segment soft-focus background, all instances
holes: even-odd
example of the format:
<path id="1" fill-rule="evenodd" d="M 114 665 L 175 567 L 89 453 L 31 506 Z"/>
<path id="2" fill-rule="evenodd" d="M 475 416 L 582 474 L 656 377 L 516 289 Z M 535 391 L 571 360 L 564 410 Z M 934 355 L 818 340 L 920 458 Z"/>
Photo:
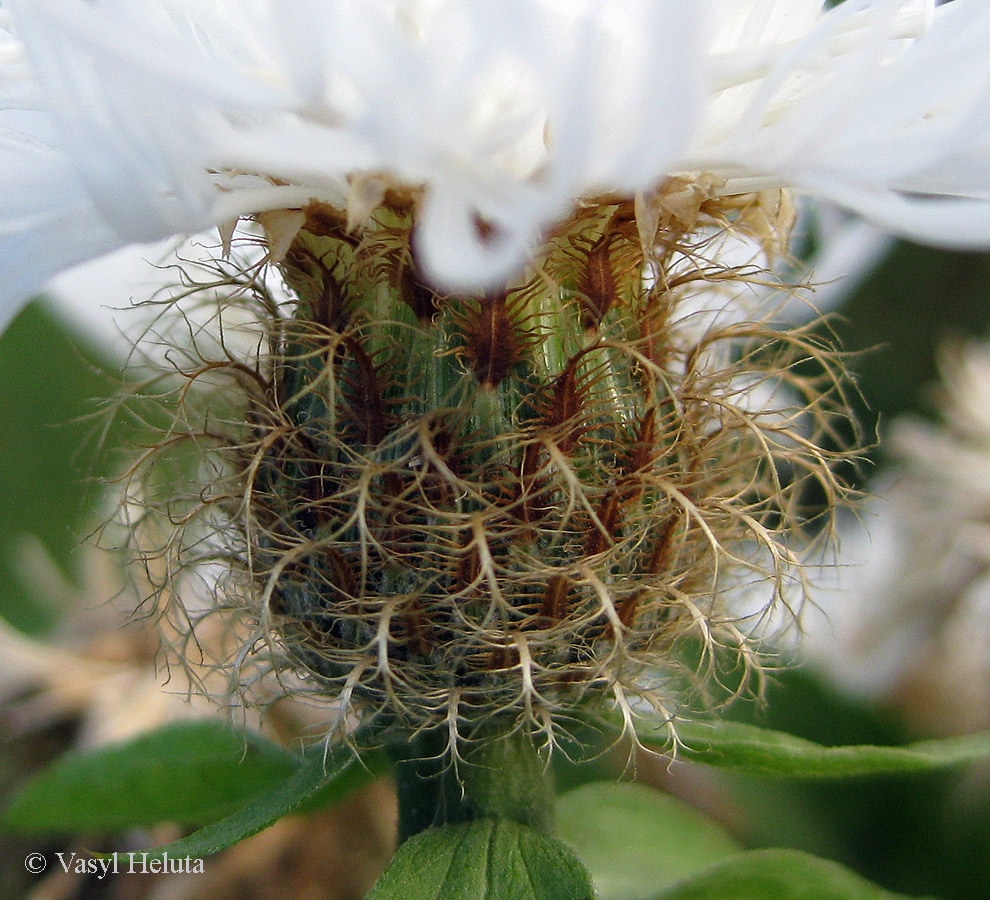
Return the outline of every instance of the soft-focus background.
<path id="1" fill-rule="evenodd" d="M 821 296 L 840 300 L 832 326 L 841 338 L 862 395 L 856 402 L 866 436 L 879 432 L 881 447 L 867 452 L 859 484 L 892 500 L 868 500 L 859 517 L 847 520 L 838 571 L 845 588 L 822 587 L 823 614 L 809 619 L 809 663 L 776 676 L 764 705 L 740 704 L 731 714 L 827 744 L 893 743 L 990 727 L 987 645 L 990 617 L 982 550 L 990 513 L 990 429 L 964 419 L 990 413 L 981 403 L 979 354 L 967 340 L 990 338 L 990 256 L 953 254 L 901 244 L 875 244 L 886 251 L 847 297 L 831 286 Z M 105 559 L 96 563 L 87 538 L 107 511 L 102 481 L 121 465 L 121 448 L 141 443 L 139 426 L 106 416 L 106 402 L 121 380 L 126 343 L 115 337 L 107 316 L 94 323 L 49 298 L 30 305 L 0 339 L 0 615 L 8 624 L 0 645 L 0 794 L 80 738 L 88 698 L 45 683 L 45 655 L 20 634 L 75 653 L 92 654 L 94 619 L 118 632 L 123 614 L 107 603 L 123 590 Z M 696 770 L 652 773 L 666 786 L 727 823 L 748 846 L 791 846 L 838 860 L 892 890 L 953 900 L 990 899 L 990 766 L 945 774 L 821 783 L 781 782 Z M 142 296 L 141 279 L 155 281 L 131 253 L 60 282 L 63 293 L 118 307 Z M 0 897 L 124 897 L 97 883 L 49 886 L 43 896 L 21 861 L 39 842 L 0 836 Z M 147 711 L 125 705 L 149 702 L 133 692 L 110 701 L 122 718 L 141 721 Z M 348 812 L 353 821 L 389 802 L 381 792 L 365 800 L 365 813 Z M 953 418 L 953 434 L 925 427 Z M 70 665 L 54 652 L 46 658 L 51 668 Z M 366 841 L 383 841 L 372 822 L 364 834 Z M 161 683 L 166 675 L 154 673 L 149 652 L 143 665 Z M 953 506 L 946 479 L 964 501 Z M 940 366 L 951 387 L 939 388 Z M 990 363 L 984 393 L 990 405 Z M 923 543 L 937 526 L 939 541 Z M 326 886 L 326 872 L 310 875 Z"/>

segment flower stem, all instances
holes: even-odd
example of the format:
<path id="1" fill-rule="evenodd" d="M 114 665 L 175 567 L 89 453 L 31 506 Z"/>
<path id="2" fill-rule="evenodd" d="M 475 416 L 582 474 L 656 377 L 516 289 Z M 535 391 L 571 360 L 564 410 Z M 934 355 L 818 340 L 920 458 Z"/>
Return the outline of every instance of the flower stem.
<path id="1" fill-rule="evenodd" d="M 427 828 L 488 818 L 509 819 L 543 832 L 549 832 L 553 818 L 553 784 L 545 756 L 540 753 L 531 735 L 518 732 L 503 734 L 490 721 L 458 741 L 459 762 L 453 763 L 447 745 L 447 730 L 433 729 L 419 734 L 406 741 L 396 741 L 391 747 L 399 804 L 399 838 L 401 842 Z"/>

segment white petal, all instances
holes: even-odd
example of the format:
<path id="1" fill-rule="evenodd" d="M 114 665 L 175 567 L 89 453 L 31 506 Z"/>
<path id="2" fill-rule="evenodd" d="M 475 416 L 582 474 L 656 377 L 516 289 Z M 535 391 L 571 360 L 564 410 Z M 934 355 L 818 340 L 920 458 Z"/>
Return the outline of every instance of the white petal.
<path id="1" fill-rule="evenodd" d="M 706 145 L 689 165 L 711 166 L 731 173 L 767 176 L 846 205 L 905 236 L 955 246 L 984 246 L 990 238 L 990 205 L 976 201 L 990 198 L 990 60 L 985 51 L 990 38 L 990 6 L 964 0 L 937 9 L 931 30 L 911 44 L 901 39 L 932 17 L 932 10 L 922 3 L 886 2 L 848 2 L 826 14 L 791 51 L 780 55 L 767 77 L 748 89 L 748 106 L 731 129 L 710 124 Z M 921 193 L 969 198 L 966 204 L 924 197 Z M 739 88 L 719 99 L 740 101 Z"/>
<path id="2" fill-rule="evenodd" d="M 199 230 L 241 215 L 323 199 L 343 206 L 351 176 L 385 174 L 423 188 L 424 206 L 415 242 L 430 275 L 447 287 L 492 286 L 521 268 L 537 236 L 589 191 L 646 191 L 670 171 L 718 170 L 741 189 L 764 183 L 789 184 L 823 194 L 911 235 L 968 246 L 990 243 L 990 55 L 990 7 L 982 0 L 958 0 L 935 9 L 933 0 L 850 0 L 831 8 L 816 0 L 506 0 L 490 5 L 467 0 L 7 0 L 0 28 L 0 116 L 22 111 L 37 119 L 28 127 L 0 117 L 0 130 L 20 141 L 29 166 L 51 165 L 52 179 L 34 195 L 13 185 L 20 162 L 7 141 L 10 194 L 0 201 L 0 232 L 12 247 L 20 230 L 37 240 L 41 221 L 59 222 L 49 189 L 59 185 L 74 206 L 122 244 Z M 48 156 L 33 157 L 25 134 L 47 146 Z M 966 202 L 933 201 L 920 194 L 956 195 Z"/>
<path id="3" fill-rule="evenodd" d="M 695 0 L 670 0 L 631 4 L 615 1 L 598 5 L 596 12 L 603 36 L 593 55 L 576 54 L 572 64 L 589 72 L 586 100 L 578 94 L 579 108 L 584 114 L 561 139 L 561 144 L 588 145 L 589 167 L 582 175 L 585 185 L 597 184 L 630 193 L 649 187 L 665 174 L 692 135 L 702 114 L 702 23 Z"/>
<path id="4" fill-rule="evenodd" d="M 31 226 L 9 234 L 0 234 L 0 332 L 23 306 L 51 277 L 73 265 L 106 253 L 119 246 L 119 240 L 110 230 L 93 225 L 91 208 L 63 206 L 59 211 Z"/>
<path id="5" fill-rule="evenodd" d="M 975 250 L 990 246 L 990 203 L 986 200 L 903 195 L 897 192 L 858 187 L 838 180 L 829 180 L 824 177 L 805 181 L 806 187 L 811 191 L 859 213 L 871 221 L 903 237 L 942 246 Z"/>
<path id="6" fill-rule="evenodd" d="M 0 331 L 52 275 L 71 265 L 119 246 L 121 241 L 102 221 L 62 155 L 34 136 L 9 130 L 0 136 Z"/>
<path id="7" fill-rule="evenodd" d="M 211 103 L 254 102 L 245 80 L 233 77 L 221 60 L 202 53 L 188 33 L 183 33 L 166 4 L 138 0 L 130 4 L 74 0 L 12 0 L 10 6 L 49 113 L 53 116 L 62 144 L 99 210 L 124 240 L 152 240 L 175 232 L 195 230 L 210 224 L 215 188 L 208 170 L 204 132 Z"/>
<path id="8" fill-rule="evenodd" d="M 536 222 L 517 217 L 503 220 L 484 217 L 480 211 L 472 206 L 472 198 L 449 184 L 432 189 L 426 198 L 419 225 L 414 234 L 414 246 L 418 262 L 428 279 L 449 289 L 473 293 L 501 284 L 517 273 L 521 262 L 536 239 Z"/>

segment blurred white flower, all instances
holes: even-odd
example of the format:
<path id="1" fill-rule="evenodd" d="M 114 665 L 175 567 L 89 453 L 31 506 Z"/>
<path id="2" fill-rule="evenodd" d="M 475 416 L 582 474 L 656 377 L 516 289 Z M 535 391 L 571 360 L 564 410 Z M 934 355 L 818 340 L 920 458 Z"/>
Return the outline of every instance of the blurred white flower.
<path id="1" fill-rule="evenodd" d="M 269 209 L 297 208 L 316 198 L 343 207 L 358 221 L 394 180 L 419 190 L 418 251 L 423 268 L 439 285 L 466 290 L 501 281 L 519 269 L 538 236 L 581 196 L 609 190 L 629 195 L 648 190 L 672 172 L 712 172 L 727 179 L 727 192 L 788 184 L 835 200 L 905 234 L 962 247 L 990 243 L 990 56 L 990 7 L 978 0 L 959 0 L 935 10 L 933 0 L 850 0 L 830 10 L 818 0 L 637 0 L 502 0 L 497 4 L 434 0 L 4 0 L 0 10 L 0 321 L 10 317 L 53 273 L 119 246 L 199 230 Z"/>
<path id="2" fill-rule="evenodd" d="M 941 426 L 906 419 L 896 423 L 887 445 L 900 461 L 893 473 L 876 486 L 872 514 L 845 529 L 836 588 L 818 597 L 822 609 L 806 617 L 803 649 L 841 685 L 856 694 L 894 702 L 931 729 L 967 732 L 990 726 L 990 540 L 990 344 L 951 346 L 942 355 Z"/>
<path id="3" fill-rule="evenodd" d="M 168 721 L 216 714 L 208 701 L 179 679 L 166 687 L 168 676 L 155 665 L 160 639 L 156 618 L 149 617 L 126 624 L 129 613 L 122 610 L 139 608 L 140 598 L 131 588 L 123 586 L 118 555 L 88 546 L 82 557 L 84 583 L 80 588 L 68 583 L 37 538 L 22 535 L 10 560 L 15 572 L 43 603 L 65 615 L 57 633 L 44 639 L 25 636 L 0 618 L 0 716 L 5 734 L 18 737 L 43 730 L 61 721 L 72 720 L 79 726 L 74 741 L 80 746 L 95 746 L 126 739 Z"/>

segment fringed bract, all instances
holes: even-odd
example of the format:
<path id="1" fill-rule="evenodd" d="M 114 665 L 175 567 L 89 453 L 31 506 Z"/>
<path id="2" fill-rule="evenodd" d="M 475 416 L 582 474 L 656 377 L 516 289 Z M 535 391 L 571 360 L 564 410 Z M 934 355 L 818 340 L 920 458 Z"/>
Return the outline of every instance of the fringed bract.
<path id="1" fill-rule="evenodd" d="M 746 210 L 767 206 L 738 200 L 720 208 L 709 191 L 680 179 L 638 204 L 607 198 L 584 203 L 553 232 L 521 280 L 487 296 L 438 296 L 419 278 L 410 245 L 412 206 L 387 198 L 356 236 L 346 230 L 344 215 L 313 207 L 279 267 L 289 296 L 276 304 L 256 277 L 229 288 L 231 305 L 255 301 L 264 347 L 250 362 L 222 353 L 201 363 L 230 383 L 199 398 L 182 388 L 181 417 L 201 427 L 179 429 L 198 445 L 214 478 L 191 496 L 170 546 L 185 566 L 198 552 L 234 566 L 241 576 L 223 579 L 216 603 L 244 608 L 255 630 L 233 668 L 238 676 L 255 657 L 300 674 L 312 693 L 344 700 L 344 708 L 416 729 L 443 725 L 455 733 L 474 720 L 496 716 L 555 738 L 555 728 L 592 697 L 616 698 L 627 714 L 636 696 L 673 716 L 678 709 L 685 641 L 733 649 L 745 668 L 755 664 L 753 634 L 764 611 L 800 586 L 801 506 L 810 479 L 832 500 L 842 492 L 817 441 L 839 396 L 835 355 L 808 330 L 777 330 L 771 318 L 778 297 L 765 270 L 720 266 L 718 248 L 749 229 Z M 732 606 L 737 583 L 765 590 L 758 614 Z"/>

